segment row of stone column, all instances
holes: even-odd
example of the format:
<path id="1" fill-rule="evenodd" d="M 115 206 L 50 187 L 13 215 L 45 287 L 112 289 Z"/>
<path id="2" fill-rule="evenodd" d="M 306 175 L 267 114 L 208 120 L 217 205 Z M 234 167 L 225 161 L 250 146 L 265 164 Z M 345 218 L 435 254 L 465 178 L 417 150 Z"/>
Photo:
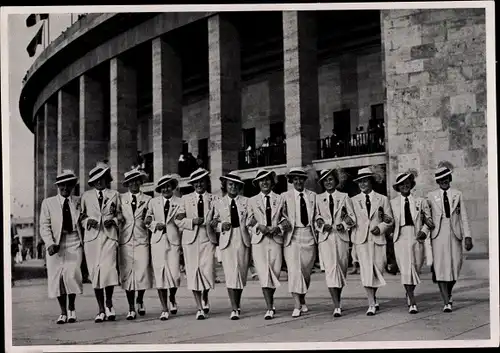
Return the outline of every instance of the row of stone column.
<path id="1" fill-rule="evenodd" d="M 79 95 L 62 88 L 57 94 L 57 102 L 53 99 L 47 101 L 36 117 L 35 161 L 36 179 L 35 205 L 36 223 L 38 228 L 38 214 L 43 198 L 56 194 L 55 179 L 58 172 L 68 167 L 78 172 L 80 181 L 80 194 L 87 188 L 88 173 L 98 160 L 108 157 L 114 181 L 112 187 L 123 191 L 120 180 L 135 161 L 137 149 L 137 99 L 136 70 L 120 57 L 115 57 L 109 61 L 109 117 L 105 109 L 102 79 L 87 72 L 79 78 Z M 318 91 L 316 52 L 316 28 L 314 19 L 306 12 L 283 12 L 285 132 L 287 137 L 287 166 L 307 165 L 315 158 L 316 142 L 319 136 Z M 211 177 L 214 185 L 218 185 L 218 180 L 221 175 L 238 168 L 238 154 L 241 138 L 241 92 L 240 41 L 237 29 L 231 22 L 229 14 L 218 14 L 208 18 L 209 64 L 209 97 Z M 181 151 L 182 133 L 182 63 L 177 51 L 160 36 L 152 41 L 152 89 L 154 180 L 158 180 L 164 173 L 177 171 L 177 161 Z"/>

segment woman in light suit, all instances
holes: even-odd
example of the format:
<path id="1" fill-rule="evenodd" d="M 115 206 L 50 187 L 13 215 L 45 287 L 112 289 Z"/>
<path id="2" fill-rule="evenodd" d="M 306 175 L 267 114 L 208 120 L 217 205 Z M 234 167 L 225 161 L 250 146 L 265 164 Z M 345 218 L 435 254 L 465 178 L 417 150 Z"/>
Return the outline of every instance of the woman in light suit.
<path id="1" fill-rule="evenodd" d="M 77 320 L 75 308 L 76 295 L 82 293 L 83 287 L 80 267 L 82 259 L 82 235 L 78 223 L 80 208 L 80 198 L 70 195 L 77 183 L 77 178 L 72 170 L 65 170 L 55 178 L 58 189 L 58 195 L 44 199 L 41 206 L 40 221 L 40 235 L 46 245 L 47 254 L 48 298 L 57 298 L 61 309 L 61 313 L 57 320 L 57 324 L 73 323 Z M 69 302 L 66 309 L 67 298 Z"/>
<path id="2" fill-rule="evenodd" d="M 356 218 L 351 200 L 347 194 L 340 192 L 336 189 L 339 185 L 339 178 L 337 169 L 325 169 L 320 172 L 320 177 L 318 182 L 322 184 L 327 191 L 317 196 L 317 207 L 316 226 L 319 233 L 318 246 L 321 261 L 325 269 L 325 278 L 334 306 L 333 317 L 339 317 L 342 315 L 341 310 L 341 296 L 342 290 L 346 283 L 349 255 L 349 229 L 355 225 Z"/>
<path id="3" fill-rule="evenodd" d="M 140 188 L 146 176 L 144 172 L 138 169 L 134 169 L 125 173 L 122 184 L 130 190 L 128 192 L 120 194 L 120 202 L 122 206 L 122 222 L 120 222 L 119 243 L 119 255 L 118 260 L 122 287 L 126 292 L 127 299 L 129 306 L 129 311 L 127 314 L 127 320 L 134 320 L 136 317 L 136 311 L 134 302 L 135 298 L 135 293 L 137 290 L 137 304 L 138 308 L 137 312 L 143 317 L 146 313 L 143 300 L 146 289 L 152 288 L 152 279 L 150 263 L 150 250 L 148 229 L 146 229 L 144 222 L 151 197 L 141 192 Z"/>
<path id="4" fill-rule="evenodd" d="M 180 269 L 181 241 L 181 232 L 175 222 L 179 210 L 181 206 L 181 199 L 173 194 L 178 185 L 177 179 L 168 174 L 161 177 L 157 182 L 155 191 L 162 194 L 152 199 L 149 203 L 146 218 L 146 227 L 152 231 L 151 244 L 151 258 L 155 281 L 162 308 L 160 320 L 164 321 L 169 319 L 169 313 L 176 314 L 178 309 L 175 296 L 181 280 Z"/>
<path id="5" fill-rule="evenodd" d="M 414 292 L 416 285 L 420 283 L 420 273 L 424 260 L 424 242 L 430 231 L 428 224 L 432 227 L 431 212 L 428 202 L 423 198 L 411 196 L 411 191 L 416 185 L 415 179 L 416 173 L 414 170 L 399 174 L 396 178 L 396 181 L 392 188 L 401 194 L 391 200 L 391 206 L 394 217 L 394 228 L 393 237 L 395 256 L 397 264 L 401 274 L 401 282 L 405 288 L 410 314 L 414 314 L 418 313 Z"/>
<path id="6" fill-rule="evenodd" d="M 284 198 L 271 190 L 275 184 L 275 172 L 262 169 L 257 172 L 257 176 L 253 181 L 253 185 L 258 185 L 261 191 L 260 193 L 249 200 L 248 209 L 247 226 L 250 228 L 252 248 L 252 255 L 262 289 L 267 308 L 265 316 L 265 320 L 273 319 L 276 310 L 274 306 L 274 295 L 276 288 L 280 286 L 279 279 L 283 257 L 283 233 L 291 229 L 285 215 L 286 214 Z"/>
<path id="7" fill-rule="evenodd" d="M 452 180 L 452 165 L 448 162 L 444 161 L 439 163 L 437 171 L 435 173 L 435 179 L 439 186 L 439 189 L 429 193 L 427 197 L 432 211 L 433 223 L 436 227 L 432 230 L 431 237 L 432 253 L 434 274 L 439 287 L 444 304 L 443 312 L 452 312 L 452 290 L 459 276 L 463 260 L 462 242 L 464 242 L 465 250 L 470 251 L 473 247 L 472 239 L 466 209 L 461 191 L 449 187 Z"/>
<path id="8" fill-rule="evenodd" d="M 231 172 L 220 178 L 222 191 L 227 194 L 215 203 L 213 218 L 210 224 L 215 231 L 220 234 L 219 243 L 220 253 L 225 277 L 225 281 L 232 308 L 230 316 L 230 320 L 238 320 L 240 313 L 241 296 L 247 280 L 249 262 L 250 238 L 246 225 L 248 200 L 245 196 L 238 195 L 245 184 L 235 172 Z"/>

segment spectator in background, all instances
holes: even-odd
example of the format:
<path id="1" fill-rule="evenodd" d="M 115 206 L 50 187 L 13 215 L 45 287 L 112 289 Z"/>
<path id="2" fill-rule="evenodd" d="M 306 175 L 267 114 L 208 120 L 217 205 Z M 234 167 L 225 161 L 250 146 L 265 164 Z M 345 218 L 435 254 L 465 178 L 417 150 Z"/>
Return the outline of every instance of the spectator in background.
<path id="1" fill-rule="evenodd" d="M 196 168 L 205 168 L 204 164 L 204 160 L 200 154 L 199 153 L 196 159 Z"/>
<path id="2" fill-rule="evenodd" d="M 12 213 L 10 217 L 11 221 L 11 283 L 13 287 L 15 284 L 15 259 L 18 252 L 19 246 L 19 237 L 17 231 L 17 227 L 14 221 Z"/>
<path id="3" fill-rule="evenodd" d="M 197 169 L 198 169 L 197 165 L 197 161 L 196 159 L 191 152 L 189 152 L 187 157 L 188 167 L 189 165 L 189 170 L 187 174 L 190 174 Z"/>

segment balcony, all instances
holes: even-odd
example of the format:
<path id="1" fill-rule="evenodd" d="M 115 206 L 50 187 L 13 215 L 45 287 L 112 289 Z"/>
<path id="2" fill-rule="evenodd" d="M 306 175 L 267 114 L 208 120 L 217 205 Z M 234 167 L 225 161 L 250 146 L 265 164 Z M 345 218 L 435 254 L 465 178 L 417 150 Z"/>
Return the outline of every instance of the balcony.
<path id="1" fill-rule="evenodd" d="M 384 131 L 374 131 L 372 132 L 367 132 L 352 134 L 350 138 L 341 139 L 336 136 L 329 136 L 322 139 L 318 140 L 317 153 L 317 158 L 320 159 L 336 158 L 340 157 L 361 155 L 385 152 Z"/>
<path id="2" fill-rule="evenodd" d="M 281 143 L 275 145 L 264 147 L 260 147 L 254 150 L 239 150 L 239 156 L 238 165 L 239 169 L 245 169 L 263 167 L 274 165 L 286 164 L 286 143 Z"/>

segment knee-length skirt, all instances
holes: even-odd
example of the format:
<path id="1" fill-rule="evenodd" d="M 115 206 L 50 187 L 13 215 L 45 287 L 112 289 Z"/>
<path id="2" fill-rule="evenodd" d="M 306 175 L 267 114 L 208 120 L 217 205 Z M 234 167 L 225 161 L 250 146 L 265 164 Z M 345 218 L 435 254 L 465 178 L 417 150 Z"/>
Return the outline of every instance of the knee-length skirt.
<path id="1" fill-rule="evenodd" d="M 242 289 L 246 286 L 248 271 L 250 256 L 250 248 L 246 247 L 241 237 L 240 228 L 233 228 L 230 241 L 227 247 L 220 250 L 220 254 L 224 272 L 226 288 L 235 289 Z"/>
<path id="2" fill-rule="evenodd" d="M 310 228 L 308 226 L 303 228 L 295 228 L 291 241 L 289 246 L 284 247 L 283 253 L 287 265 L 288 273 L 288 284 L 289 292 L 294 293 L 305 294 L 309 288 L 312 270 L 316 259 L 316 247 L 314 237 Z"/>
<path id="3" fill-rule="evenodd" d="M 438 236 L 431 240 L 432 244 L 433 264 L 435 275 L 437 281 L 457 281 L 463 262 L 463 255 L 462 242 L 458 240 L 451 230 L 450 221 L 448 218 L 443 218 Z"/>
<path id="4" fill-rule="evenodd" d="M 169 242 L 165 233 L 160 240 L 156 243 L 151 244 L 151 257 L 155 286 L 158 289 L 165 289 L 176 288 L 180 286 L 181 277 L 180 268 L 181 247 L 179 245 L 175 245 Z"/>
<path id="5" fill-rule="evenodd" d="M 196 239 L 193 243 L 182 245 L 183 249 L 185 261 L 185 267 L 187 282 L 187 288 L 191 290 L 201 291 L 215 288 L 215 246 L 209 239 L 205 227 L 201 226 L 199 229 Z"/>
<path id="6" fill-rule="evenodd" d="M 361 244 L 355 244 L 354 246 L 356 250 L 357 258 L 359 263 L 361 282 L 364 287 L 380 287 L 386 284 L 383 274 L 385 270 L 385 266 L 387 262 L 386 249 L 385 245 L 376 244 L 371 238 L 369 234 L 368 240 Z"/>
<path id="7" fill-rule="evenodd" d="M 100 289 L 110 286 L 115 286 L 119 284 L 117 265 L 118 242 L 110 238 L 101 232 L 96 239 L 85 243 L 84 247 L 89 274 L 89 278 L 92 283 L 93 288 Z"/>
<path id="8" fill-rule="evenodd" d="M 270 238 L 266 236 L 257 244 L 252 244 L 252 256 L 254 265 L 262 288 L 278 288 L 280 285 L 279 278 L 283 261 L 283 247 Z"/>
<path id="9" fill-rule="evenodd" d="M 424 258 L 424 244 L 417 241 L 415 234 L 415 230 L 414 226 L 405 226 L 400 228 L 400 233 L 398 238 L 394 245 L 395 258 L 401 275 L 401 283 L 408 285 L 415 285 L 420 283 L 420 273 Z"/>
<path id="10" fill-rule="evenodd" d="M 326 240 L 318 244 L 320 259 L 325 271 L 325 279 L 328 288 L 343 288 L 346 284 L 346 278 L 348 266 L 349 254 L 349 243 L 331 233 Z"/>
<path id="11" fill-rule="evenodd" d="M 54 298 L 66 294 L 81 294 L 83 290 L 82 277 L 80 266 L 81 266 L 83 249 L 77 232 L 63 234 L 60 241 L 60 247 L 58 253 L 50 257 L 47 251 L 46 257 L 46 261 L 48 280 L 48 294 L 49 298 Z"/>
<path id="12" fill-rule="evenodd" d="M 118 256 L 121 283 L 121 287 L 126 290 L 144 290 L 152 287 L 152 273 L 150 257 L 150 247 L 149 243 L 139 243 L 132 237 L 128 243 L 119 245 L 119 258 Z"/>

